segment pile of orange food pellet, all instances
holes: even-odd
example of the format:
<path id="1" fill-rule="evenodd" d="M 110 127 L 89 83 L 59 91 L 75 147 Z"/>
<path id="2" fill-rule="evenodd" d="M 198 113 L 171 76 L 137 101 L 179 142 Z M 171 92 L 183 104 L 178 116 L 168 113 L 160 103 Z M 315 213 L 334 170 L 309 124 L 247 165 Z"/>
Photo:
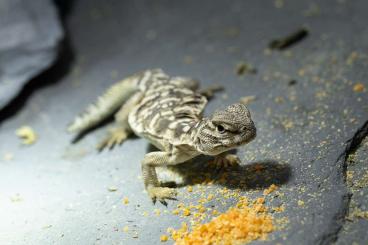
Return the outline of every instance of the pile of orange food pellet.
<path id="1" fill-rule="evenodd" d="M 244 243 L 259 239 L 267 239 L 267 234 L 275 230 L 273 223 L 273 218 L 267 213 L 267 209 L 264 205 L 264 198 L 258 198 L 255 202 L 251 203 L 245 198 L 240 198 L 240 200 L 235 207 L 230 208 L 227 212 L 223 213 L 208 223 L 202 224 L 195 226 L 191 232 L 188 232 L 187 224 L 184 222 L 179 230 L 170 230 L 171 236 L 176 242 L 177 245 L 216 244 L 227 244 L 227 245 Z"/>

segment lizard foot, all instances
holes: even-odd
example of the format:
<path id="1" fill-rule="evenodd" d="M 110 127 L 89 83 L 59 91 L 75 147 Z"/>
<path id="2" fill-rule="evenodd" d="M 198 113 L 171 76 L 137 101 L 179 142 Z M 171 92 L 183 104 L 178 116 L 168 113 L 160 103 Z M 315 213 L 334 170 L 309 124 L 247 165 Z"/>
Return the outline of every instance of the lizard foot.
<path id="1" fill-rule="evenodd" d="M 116 144 L 120 145 L 127 139 L 128 135 L 128 133 L 122 128 L 114 128 L 109 130 L 109 133 L 107 137 L 97 145 L 98 152 L 99 151 L 101 151 L 106 148 L 113 149 Z"/>
<path id="2" fill-rule="evenodd" d="M 220 154 L 221 155 L 216 156 L 213 162 L 214 165 L 216 169 L 217 170 L 225 168 L 225 169 L 234 167 L 239 166 L 240 162 L 241 162 L 239 158 L 236 155 L 232 154 L 228 154 L 224 155 Z"/>
<path id="3" fill-rule="evenodd" d="M 164 205 L 167 206 L 167 204 L 166 199 L 171 200 L 176 200 L 177 192 L 176 190 L 172 188 L 162 187 L 149 187 L 148 186 L 147 191 L 153 202 L 155 204 L 157 200 Z"/>

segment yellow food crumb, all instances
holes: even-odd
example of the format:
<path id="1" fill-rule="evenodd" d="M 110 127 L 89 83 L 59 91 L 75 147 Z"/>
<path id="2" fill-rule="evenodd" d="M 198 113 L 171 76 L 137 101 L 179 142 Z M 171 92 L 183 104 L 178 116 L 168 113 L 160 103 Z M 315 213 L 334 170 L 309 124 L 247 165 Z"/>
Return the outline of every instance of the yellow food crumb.
<path id="1" fill-rule="evenodd" d="M 192 215 L 191 214 L 191 212 L 189 208 L 185 208 L 184 210 L 183 208 L 183 215 L 186 216 Z"/>
<path id="2" fill-rule="evenodd" d="M 183 58 L 183 62 L 188 65 L 192 64 L 193 62 L 193 57 L 188 55 L 187 55 Z"/>
<path id="3" fill-rule="evenodd" d="M 274 184 L 272 184 L 268 187 L 270 188 L 265 189 L 263 193 L 265 195 L 267 195 L 278 189 L 278 187 Z"/>
<path id="4" fill-rule="evenodd" d="M 294 127 L 294 125 L 293 121 L 289 120 L 290 119 L 286 119 L 281 122 L 283 126 L 286 130 L 290 129 Z"/>
<path id="5" fill-rule="evenodd" d="M 207 198 L 208 201 L 211 201 L 214 197 L 214 195 L 213 194 L 209 194 Z"/>
<path id="6" fill-rule="evenodd" d="M 356 92 L 362 92 L 366 89 L 365 88 L 364 84 L 360 83 L 356 83 L 353 87 L 353 91 Z"/>
<path id="7" fill-rule="evenodd" d="M 117 191 L 119 189 L 116 187 L 112 186 L 108 188 L 108 191 L 113 192 Z"/>
<path id="8" fill-rule="evenodd" d="M 274 207 L 273 210 L 276 212 L 283 212 L 285 209 L 284 205 L 282 205 L 278 207 Z"/>
<path id="9" fill-rule="evenodd" d="M 168 240 L 168 236 L 166 235 L 161 235 L 160 237 L 160 241 L 163 242 L 169 241 Z"/>
<path id="10" fill-rule="evenodd" d="M 126 197 L 124 197 L 122 201 L 123 203 L 123 204 L 127 205 L 129 203 L 129 199 Z"/>
<path id="11" fill-rule="evenodd" d="M 300 200 L 298 200 L 298 206 L 304 206 L 304 201 Z"/>
<path id="12" fill-rule="evenodd" d="M 284 5 L 284 0 L 275 0 L 274 3 L 275 7 L 278 8 L 282 8 Z"/>
<path id="13" fill-rule="evenodd" d="M 159 216 L 161 213 L 162 212 L 158 209 L 155 209 L 154 211 L 155 215 Z"/>
<path id="14" fill-rule="evenodd" d="M 6 153 L 3 155 L 3 159 L 6 161 L 10 161 L 13 160 L 14 156 L 12 153 Z"/>
<path id="15" fill-rule="evenodd" d="M 190 185 L 187 189 L 188 192 L 192 192 L 193 191 L 193 187 L 191 186 Z"/>
<path id="16" fill-rule="evenodd" d="M 171 212 L 175 215 L 178 215 L 180 212 L 180 210 L 178 209 L 176 209 Z"/>
<path id="17" fill-rule="evenodd" d="M 265 199 L 262 197 L 258 198 L 257 197 L 256 203 L 259 204 L 264 204 L 265 203 Z"/>
<path id="18" fill-rule="evenodd" d="M 16 132 L 15 132 L 18 137 L 22 139 L 22 144 L 26 145 L 30 145 L 35 143 L 37 139 L 37 136 L 35 132 L 31 127 L 27 126 L 23 126 L 18 129 L 17 128 Z"/>
<path id="19" fill-rule="evenodd" d="M 129 231 L 129 227 L 128 226 L 124 226 L 123 228 L 123 232 L 128 232 Z"/>

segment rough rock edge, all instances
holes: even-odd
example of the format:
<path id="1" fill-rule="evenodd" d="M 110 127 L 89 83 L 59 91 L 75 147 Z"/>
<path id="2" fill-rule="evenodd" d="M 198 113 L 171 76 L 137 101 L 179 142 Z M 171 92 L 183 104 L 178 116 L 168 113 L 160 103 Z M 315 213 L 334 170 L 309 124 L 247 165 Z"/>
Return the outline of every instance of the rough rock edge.
<path id="1" fill-rule="evenodd" d="M 336 162 L 340 168 L 340 172 L 343 176 L 342 177 L 346 186 L 347 160 L 350 154 L 352 154 L 360 147 L 361 143 L 364 139 L 364 138 L 368 136 L 368 120 L 355 132 L 354 136 L 347 141 L 346 144 L 345 150 L 341 153 Z M 328 233 L 321 237 L 319 244 L 330 244 L 336 242 L 338 238 L 339 234 L 343 227 L 345 223 L 345 217 L 349 210 L 349 206 L 352 194 L 349 192 L 342 197 L 341 207 L 335 216 L 331 225 L 332 227 Z"/>
<path id="2" fill-rule="evenodd" d="M 39 55 L 41 56 L 46 52 L 50 52 L 50 59 L 40 68 L 29 73 L 29 78 L 23 81 L 21 86 L 18 86 L 15 91 L 10 91 L 11 95 L 0 104 L 0 111 L 7 107 L 20 93 L 25 86 L 33 79 L 41 74 L 55 64 L 59 56 L 59 52 L 60 44 L 65 37 L 59 14 L 58 8 L 53 0 L 47 0 L 49 3 L 49 14 L 53 16 L 55 23 L 54 23 L 58 33 L 53 40 L 49 40 L 48 46 L 44 48 L 44 49 Z M 51 50 L 55 50 L 53 53 L 49 51 Z M 30 8 L 33 7 L 31 3 Z"/>

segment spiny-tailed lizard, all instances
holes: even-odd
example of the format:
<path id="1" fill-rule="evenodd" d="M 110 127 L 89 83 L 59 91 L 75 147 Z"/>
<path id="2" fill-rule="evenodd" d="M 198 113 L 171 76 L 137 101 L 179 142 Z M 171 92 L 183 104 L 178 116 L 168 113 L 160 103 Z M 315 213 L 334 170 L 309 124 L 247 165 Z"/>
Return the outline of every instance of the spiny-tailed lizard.
<path id="1" fill-rule="evenodd" d="M 242 104 L 233 104 L 222 110 L 218 110 L 210 117 L 203 117 L 202 113 L 207 103 L 206 93 L 200 93 L 198 89 L 199 85 L 198 81 L 185 77 L 171 77 L 159 69 L 152 69 L 137 73 L 117 83 L 111 87 L 98 99 L 96 103 L 89 106 L 84 113 L 77 117 L 73 123 L 68 127 L 68 132 L 81 133 L 96 125 L 116 112 L 115 117 L 115 126 L 111 129 L 106 139 L 97 147 L 101 150 L 106 147 L 112 148 L 116 144 L 120 144 L 127 139 L 129 135 L 133 133 L 146 139 L 161 151 L 147 153 L 144 157 L 142 163 L 142 172 L 145 188 L 153 201 L 157 200 L 166 205 L 165 199 L 175 199 L 177 193 L 175 189 L 161 186 L 158 180 L 155 168 L 161 166 L 170 166 L 185 162 L 201 154 L 215 156 L 215 164 L 239 164 L 239 158 L 226 152 L 251 141 L 256 135 L 256 129 L 248 109 Z"/>

